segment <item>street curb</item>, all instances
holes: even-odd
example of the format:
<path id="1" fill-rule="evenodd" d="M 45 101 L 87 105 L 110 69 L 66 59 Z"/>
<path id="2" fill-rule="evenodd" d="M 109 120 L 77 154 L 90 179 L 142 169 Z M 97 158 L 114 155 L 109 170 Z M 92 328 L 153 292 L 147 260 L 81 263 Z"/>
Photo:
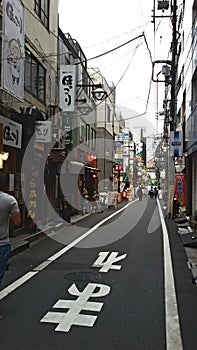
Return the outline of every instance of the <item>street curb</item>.
<path id="1" fill-rule="evenodd" d="M 11 257 L 12 257 L 25 250 L 30 248 L 32 243 L 41 239 L 45 237 L 49 234 L 56 231 L 66 223 L 62 223 L 54 226 L 52 226 L 52 225 L 33 234 L 25 235 L 25 237 L 24 239 L 20 239 L 20 236 L 16 238 L 10 238 L 11 246 Z"/>

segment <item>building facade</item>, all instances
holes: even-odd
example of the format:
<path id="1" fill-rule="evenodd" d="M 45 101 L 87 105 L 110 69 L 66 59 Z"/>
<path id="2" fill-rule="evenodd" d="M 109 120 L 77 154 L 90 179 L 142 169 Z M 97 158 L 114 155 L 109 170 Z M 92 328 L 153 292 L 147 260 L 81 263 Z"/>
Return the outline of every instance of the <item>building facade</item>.
<path id="1" fill-rule="evenodd" d="M 43 172 L 43 165 L 46 161 L 45 157 L 47 148 L 51 145 L 51 138 L 36 139 L 33 144 L 31 152 L 32 163 L 29 172 L 31 175 L 26 176 L 22 169 L 22 165 L 27 146 L 33 135 L 35 130 L 35 123 L 37 123 L 37 131 L 42 132 L 46 121 L 48 122 L 47 131 L 51 129 L 50 121 L 51 113 L 51 106 L 57 105 L 58 94 L 57 85 L 57 42 L 58 20 L 58 1 L 53 1 L 23 0 L 25 1 L 14 0 L 11 2 L 4 0 L 1 4 L 1 53 L 3 58 L 1 62 L 0 118 L 1 128 L 1 150 L 9 153 L 9 157 L 7 161 L 3 163 L 3 167 L 1 171 L 6 170 L 10 175 L 10 193 L 15 195 L 19 203 L 22 219 L 21 227 L 17 230 L 25 230 L 35 229 L 34 220 L 43 224 L 50 220 L 51 216 L 50 204 L 46 203 L 42 206 L 42 197 L 46 192 L 46 187 L 43 180 L 44 174 L 40 175 L 40 171 Z"/>
<path id="2" fill-rule="evenodd" d="M 183 132 L 183 155 L 180 166 L 180 170 L 183 169 L 186 174 L 186 186 L 187 208 L 187 215 L 193 215 L 197 207 L 197 107 L 196 109 L 197 101 L 197 36 L 196 32 L 197 24 L 197 1 L 188 0 L 181 3 L 179 10 L 178 24 L 179 38 L 177 48 L 178 48 L 177 83 L 177 113 L 176 120 L 177 130 Z"/>

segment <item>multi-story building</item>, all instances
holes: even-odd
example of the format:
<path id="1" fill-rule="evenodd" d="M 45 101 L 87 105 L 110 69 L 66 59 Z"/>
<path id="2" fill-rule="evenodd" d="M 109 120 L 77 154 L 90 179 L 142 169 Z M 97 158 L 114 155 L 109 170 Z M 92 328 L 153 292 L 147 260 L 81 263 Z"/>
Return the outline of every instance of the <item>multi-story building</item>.
<path id="1" fill-rule="evenodd" d="M 115 86 L 112 85 L 110 86 L 98 68 L 89 68 L 88 71 L 90 75 L 92 80 L 96 83 L 100 82 L 101 83 L 106 95 L 104 99 L 100 101 L 97 101 L 97 118 L 96 125 L 97 135 L 96 146 L 98 154 L 98 167 L 101 171 L 98 173 L 99 187 L 100 192 L 107 191 L 111 188 L 113 176 L 114 150 L 114 135 L 119 132 L 119 127 L 120 123 L 117 124 L 117 116 L 115 112 Z"/>
<path id="2" fill-rule="evenodd" d="M 197 44 L 196 36 L 197 20 L 197 0 L 187 0 L 182 2 L 179 7 L 177 26 L 179 34 L 177 49 L 177 84 L 176 95 L 177 107 L 176 126 L 176 130 L 183 132 L 183 156 L 181 162 L 179 160 L 179 171 L 182 171 L 186 173 L 186 179 L 187 215 L 193 215 L 194 211 L 197 207 L 197 107 Z"/>
<path id="3" fill-rule="evenodd" d="M 50 219 L 51 212 L 50 205 L 47 201 L 43 201 L 42 197 L 46 192 L 48 184 L 44 185 L 44 174 L 38 175 L 40 171 L 44 173 L 43 166 L 46 160 L 46 151 L 51 143 L 51 138 L 38 138 L 32 147 L 31 156 L 32 163 L 30 164 L 28 177 L 22 170 L 22 162 L 26 149 L 28 143 L 34 133 L 35 123 L 39 121 L 39 134 L 43 131 L 43 127 L 47 125 L 48 131 L 51 128 L 50 123 L 45 124 L 51 116 L 51 106 L 56 106 L 58 101 L 57 78 L 57 43 L 58 21 L 58 1 L 18 0 L 9 1 L 5 0 L 1 2 L 1 49 L 2 53 L 1 72 L 0 109 L 1 136 L 2 140 L 1 145 L 1 151 L 5 151 L 9 152 L 9 158 L 3 165 L 10 175 L 10 191 L 15 195 L 19 202 L 22 218 L 22 223 L 21 228 L 29 229 L 25 224 L 31 223 L 32 219 L 43 223 Z M 33 162 L 34 157 L 37 157 L 37 161 Z M 30 182 L 34 188 L 31 188 Z"/>
<path id="4" fill-rule="evenodd" d="M 64 200 L 68 201 L 71 205 L 74 212 L 81 210 L 81 194 L 85 186 L 90 196 L 92 196 L 94 191 L 98 189 L 98 170 L 96 144 L 96 121 L 97 115 L 96 104 L 93 93 L 96 86 L 88 73 L 87 66 L 87 60 L 79 43 L 68 34 L 63 34 L 59 27 L 59 59 L 60 81 L 60 95 L 65 92 L 65 86 L 61 86 L 63 81 L 70 81 L 70 85 L 66 83 L 66 89 L 69 89 L 69 94 L 70 100 L 60 97 L 60 104 L 63 135 L 62 141 L 66 153 L 67 175 L 67 185 L 64 181 L 65 193 L 62 193 Z"/>

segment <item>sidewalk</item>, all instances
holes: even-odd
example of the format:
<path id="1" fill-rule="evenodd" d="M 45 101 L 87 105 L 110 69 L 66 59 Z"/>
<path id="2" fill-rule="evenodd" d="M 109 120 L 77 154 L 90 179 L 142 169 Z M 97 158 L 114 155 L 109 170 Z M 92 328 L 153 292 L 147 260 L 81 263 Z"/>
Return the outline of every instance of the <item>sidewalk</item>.
<path id="1" fill-rule="evenodd" d="M 39 231 L 35 233 L 31 234 L 20 234 L 19 236 L 10 238 L 11 244 L 11 257 L 12 257 L 26 249 L 30 248 L 31 244 L 37 240 L 41 239 L 46 236 L 46 235 L 57 231 L 61 228 L 66 225 L 74 224 L 79 221 L 91 215 L 91 213 L 83 214 L 81 213 L 74 216 L 71 216 L 71 222 L 70 224 L 65 221 L 61 218 L 59 222 L 51 222 L 45 226 L 41 227 Z M 117 209 L 126 204 L 123 202 L 121 203 L 120 203 Z"/>
<path id="2" fill-rule="evenodd" d="M 178 235 L 185 251 L 188 261 L 187 259 L 188 268 L 190 269 L 193 276 L 193 283 L 197 284 L 197 231 L 193 230 L 190 226 L 188 220 L 182 211 L 180 214 L 180 216 L 173 219 L 168 219 L 167 216 L 167 207 L 165 202 L 161 200 L 160 201 L 162 207 L 163 213 L 169 233 L 176 234 Z"/>
<path id="3" fill-rule="evenodd" d="M 11 244 L 11 257 L 12 257 L 26 249 L 30 248 L 31 244 L 36 241 L 43 238 L 46 235 L 50 233 L 55 232 L 60 229 L 64 224 L 64 226 L 67 224 L 63 219 L 62 222 L 56 223 L 52 222 L 47 225 L 42 227 L 39 231 L 33 234 L 20 234 L 19 236 L 10 238 Z M 82 215 L 83 214 L 78 214 L 78 215 L 71 217 L 71 224 L 73 224 L 77 222 L 90 215 L 92 214 L 88 214 Z"/>

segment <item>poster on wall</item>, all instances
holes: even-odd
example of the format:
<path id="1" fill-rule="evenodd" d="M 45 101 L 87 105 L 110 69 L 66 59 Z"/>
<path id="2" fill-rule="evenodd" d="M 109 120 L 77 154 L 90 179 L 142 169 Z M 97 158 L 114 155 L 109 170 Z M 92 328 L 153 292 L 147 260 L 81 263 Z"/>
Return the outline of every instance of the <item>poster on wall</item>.
<path id="1" fill-rule="evenodd" d="M 15 97 L 20 100 L 24 100 L 24 34 L 24 7 L 20 0 L 3 0 L 3 22 L 2 45 L 2 66 L 1 87 L 7 91 Z"/>

